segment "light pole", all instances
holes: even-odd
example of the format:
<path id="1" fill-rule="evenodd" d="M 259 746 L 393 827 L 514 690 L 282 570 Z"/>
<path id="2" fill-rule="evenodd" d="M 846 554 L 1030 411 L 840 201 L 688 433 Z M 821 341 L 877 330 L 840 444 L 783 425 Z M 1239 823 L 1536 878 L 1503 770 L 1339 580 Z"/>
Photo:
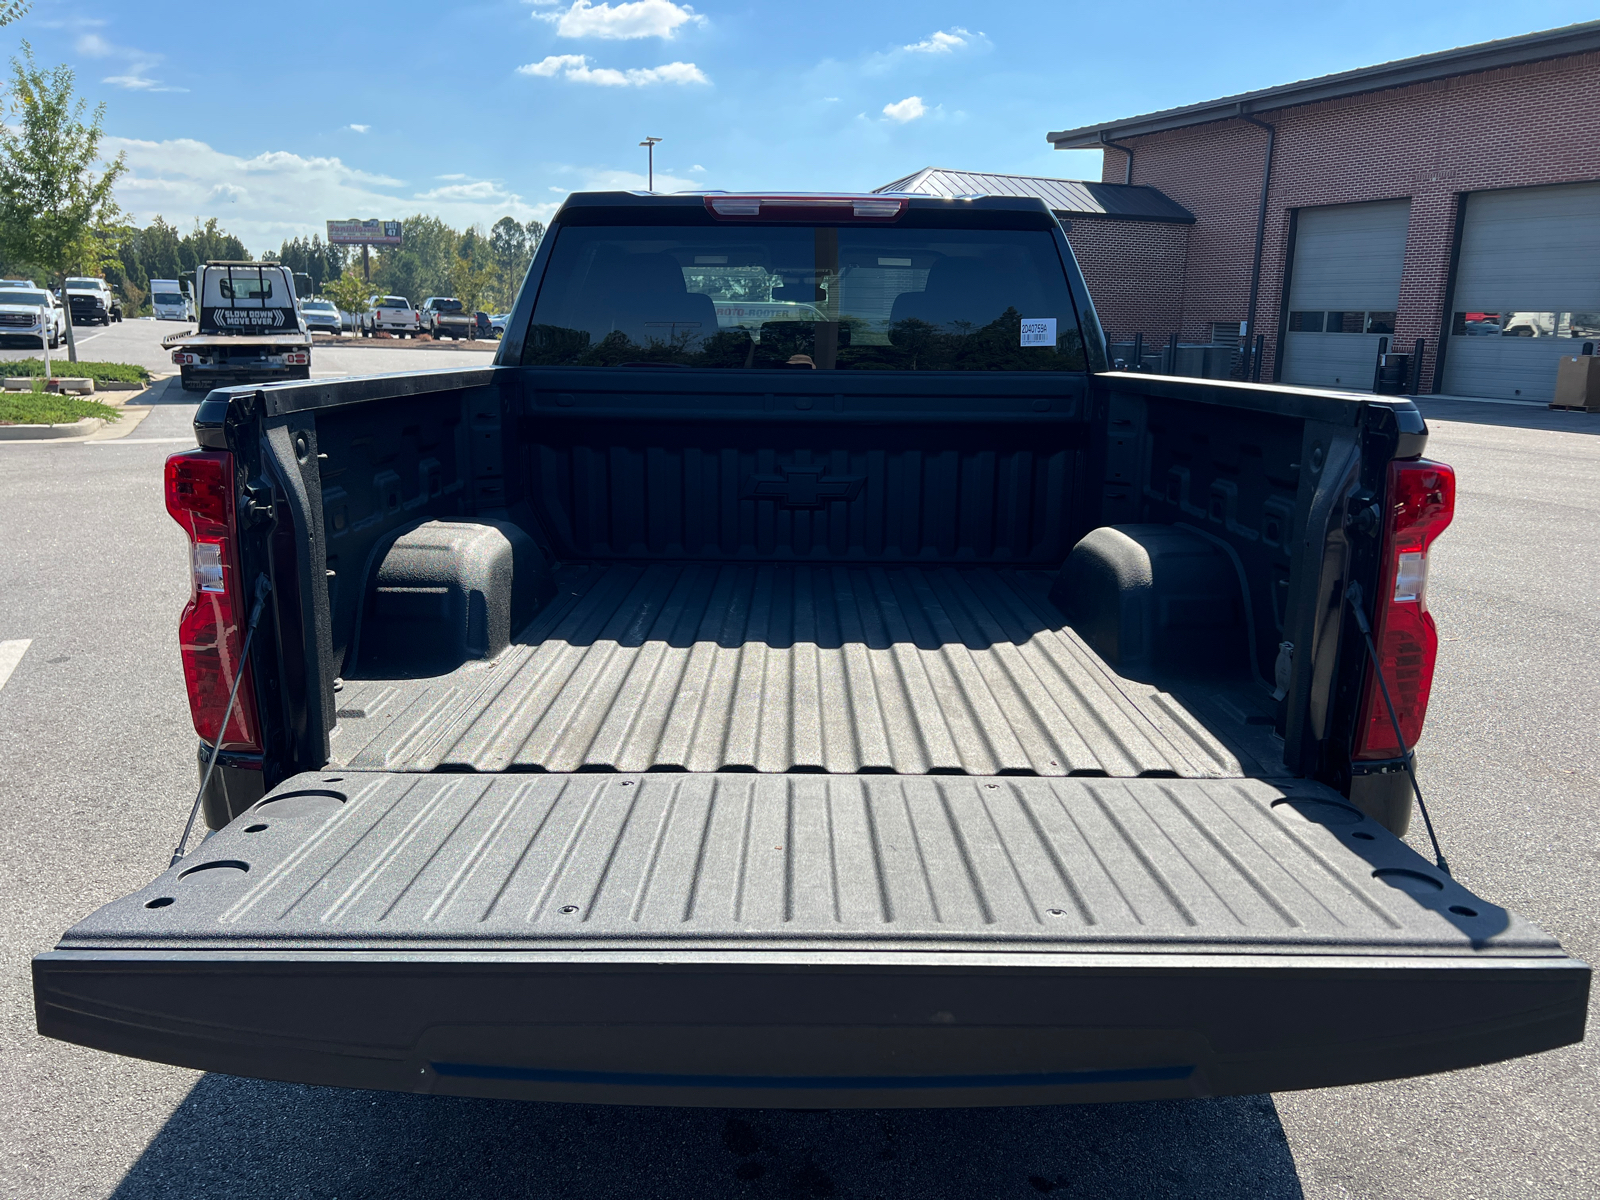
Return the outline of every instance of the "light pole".
<path id="1" fill-rule="evenodd" d="M 648 137 L 638 144 L 647 148 L 649 171 L 649 191 L 654 192 L 653 179 L 653 147 L 664 139 L 657 137 Z"/>

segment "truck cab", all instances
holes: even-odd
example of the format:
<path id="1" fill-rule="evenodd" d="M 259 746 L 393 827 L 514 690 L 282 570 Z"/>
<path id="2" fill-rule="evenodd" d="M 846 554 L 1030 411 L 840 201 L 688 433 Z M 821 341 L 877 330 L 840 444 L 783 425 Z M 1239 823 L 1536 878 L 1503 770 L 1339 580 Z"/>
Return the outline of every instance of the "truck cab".
<path id="1" fill-rule="evenodd" d="M 154 315 L 157 320 L 170 320 L 184 322 L 192 319 L 191 307 L 177 280 L 152 279 L 150 283 L 150 299 Z"/>

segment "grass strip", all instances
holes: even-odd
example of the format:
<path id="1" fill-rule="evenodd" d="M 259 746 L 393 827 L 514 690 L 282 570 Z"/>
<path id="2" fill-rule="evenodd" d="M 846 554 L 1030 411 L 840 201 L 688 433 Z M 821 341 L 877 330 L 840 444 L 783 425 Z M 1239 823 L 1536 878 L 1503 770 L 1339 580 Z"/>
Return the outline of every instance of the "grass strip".
<path id="1" fill-rule="evenodd" d="M 152 378 L 149 370 L 141 366 L 125 363 L 92 361 L 70 362 L 63 356 L 52 355 L 52 374 L 57 377 L 89 378 L 98 381 L 146 383 Z M 42 358 L 27 358 L 18 360 L 0 362 L 0 374 L 20 377 L 24 376 L 39 377 L 45 374 Z"/>
<path id="2" fill-rule="evenodd" d="M 121 420 L 121 411 L 97 401 L 70 396 L 45 393 L 13 393 L 0 393 L 0 424 L 68 424 L 87 417 L 97 417 L 112 421 Z"/>

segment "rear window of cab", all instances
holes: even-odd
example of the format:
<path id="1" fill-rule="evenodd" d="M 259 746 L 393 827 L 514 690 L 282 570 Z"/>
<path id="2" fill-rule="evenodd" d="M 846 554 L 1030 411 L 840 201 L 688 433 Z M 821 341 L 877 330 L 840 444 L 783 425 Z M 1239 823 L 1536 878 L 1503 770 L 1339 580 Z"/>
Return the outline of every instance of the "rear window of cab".
<path id="1" fill-rule="evenodd" d="M 1047 231 L 813 226 L 638 226 L 569 226 L 559 229 L 538 294 L 523 356 L 524 365 L 617 366 L 638 363 L 707 368 L 928 371 L 1083 371 L 1085 358 L 1064 267 L 1052 235 Z"/>

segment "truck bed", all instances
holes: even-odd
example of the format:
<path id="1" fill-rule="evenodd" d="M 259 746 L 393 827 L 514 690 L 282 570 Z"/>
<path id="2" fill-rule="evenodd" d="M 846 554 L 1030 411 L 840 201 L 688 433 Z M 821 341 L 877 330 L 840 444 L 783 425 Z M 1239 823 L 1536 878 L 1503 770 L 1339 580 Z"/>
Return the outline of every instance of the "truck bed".
<path id="1" fill-rule="evenodd" d="M 1048 598 L 1051 572 L 992 568 L 608 563 L 563 569 L 555 598 L 504 654 L 489 662 L 471 661 L 446 676 L 417 679 L 345 679 L 331 749 L 334 764 L 362 769 L 508 771 L 722 771 L 1216 778 L 1241 775 L 1241 759 L 1166 691 L 1119 676 L 1072 630 Z"/>
<path id="2" fill-rule="evenodd" d="M 658 774 L 483 775 L 335 771 L 293 778 L 151 885 L 94 913 L 34 963 L 39 1030 L 54 1037 L 191 1067 L 306 1082 L 462 1094 L 629 1103 L 837 1106 L 1013 1104 L 1225 1094 L 1347 1083 L 1459 1067 L 1580 1039 L 1589 973 L 1540 930 L 1475 896 L 1321 785 L 1241 780 Z"/>

